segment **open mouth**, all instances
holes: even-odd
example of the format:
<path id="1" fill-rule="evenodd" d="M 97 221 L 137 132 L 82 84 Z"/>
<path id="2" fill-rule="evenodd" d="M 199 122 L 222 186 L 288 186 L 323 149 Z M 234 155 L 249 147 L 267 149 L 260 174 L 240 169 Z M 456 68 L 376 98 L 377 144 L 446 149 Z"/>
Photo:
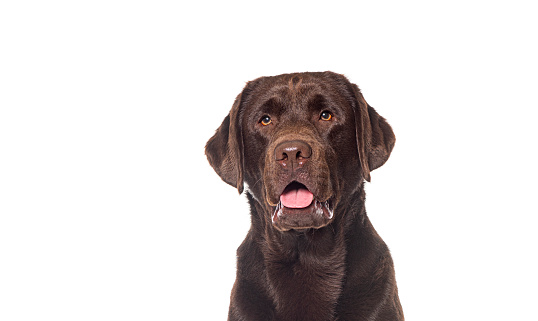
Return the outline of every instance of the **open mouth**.
<path id="1" fill-rule="evenodd" d="M 277 205 L 273 214 L 272 219 L 273 224 L 278 228 L 282 230 L 316 228 L 323 227 L 329 223 L 333 216 L 333 211 L 330 200 L 321 201 L 317 200 L 312 192 L 304 185 L 296 181 L 289 183 L 280 196 L 280 201 Z"/>
<path id="2" fill-rule="evenodd" d="M 305 208 L 309 206 L 312 202 L 314 198 L 313 193 L 308 190 L 305 185 L 294 181 L 287 186 L 284 190 L 280 197 L 280 202 L 284 207 L 291 208 Z"/>

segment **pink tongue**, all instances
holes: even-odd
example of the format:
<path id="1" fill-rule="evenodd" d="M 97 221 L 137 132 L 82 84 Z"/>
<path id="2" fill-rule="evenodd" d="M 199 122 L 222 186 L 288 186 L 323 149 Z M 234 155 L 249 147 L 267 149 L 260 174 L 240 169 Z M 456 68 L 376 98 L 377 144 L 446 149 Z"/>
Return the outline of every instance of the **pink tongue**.
<path id="1" fill-rule="evenodd" d="M 288 208 L 303 208 L 307 207 L 312 203 L 313 199 L 313 195 L 307 188 L 301 187 L 297 189 L 287 189 L 281 194 L 280 198 L 282 205 Z"/>

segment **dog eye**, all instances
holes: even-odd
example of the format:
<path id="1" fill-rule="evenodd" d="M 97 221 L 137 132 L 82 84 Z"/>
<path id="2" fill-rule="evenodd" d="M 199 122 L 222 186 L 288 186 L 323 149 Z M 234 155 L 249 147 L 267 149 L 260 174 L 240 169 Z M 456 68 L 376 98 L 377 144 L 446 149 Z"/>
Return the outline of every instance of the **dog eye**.
<path id="1" fill-rule="evenodd" d="M 330 121 L 332 119 L 332 115 L 331 113 L 327 111 L 323 111 L 320 116 L 320 119 L 326 121 Z"/>
<path id="2" fill-rule="evenodd" d="M 270 117 L 271 116 L 264 115 L 266 116 L 264 116 L 260 119 L 260 123 L 264 126 L 266 126 L 272 123 L 272 121 Z"/>

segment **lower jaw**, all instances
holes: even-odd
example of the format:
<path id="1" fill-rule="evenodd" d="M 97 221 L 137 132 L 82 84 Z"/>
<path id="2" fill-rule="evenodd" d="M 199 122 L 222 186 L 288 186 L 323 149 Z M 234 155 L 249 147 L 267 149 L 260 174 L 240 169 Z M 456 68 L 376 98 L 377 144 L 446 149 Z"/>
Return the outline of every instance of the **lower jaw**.
<path id="1" fill-rule="evenodd" d="M 322 228 L 330 223 L 333 217 L 333 209 L 330 201 L 321 202 L 316 200 L 314 200 L 310 205 L 304 208 L 286 208 L 280 201 L 275 208 L 272 217 L 272 222 L 274 227 L 282 231 L 295 230 L 301 230 L 313 228 L 316 229 Z"/>

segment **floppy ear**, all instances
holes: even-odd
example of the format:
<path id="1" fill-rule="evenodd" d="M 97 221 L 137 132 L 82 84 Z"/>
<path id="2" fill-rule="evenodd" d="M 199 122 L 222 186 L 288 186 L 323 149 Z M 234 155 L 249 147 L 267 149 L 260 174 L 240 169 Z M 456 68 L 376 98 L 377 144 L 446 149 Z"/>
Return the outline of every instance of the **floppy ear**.
<path id="1" fill-rule="evenodd" d="M 370 179 L 370 172 L 383 165 L 388 159 L 395 143 L 395 136 L 391 127 L 384 118 L 379 115 L 372 107 L 367 104 L 359 88 L 354 84 L 352 84 L 354 92 L 358 105 L 358 110 L 354 110 L 356 123 L 356 131 L 359 154 L 362 169 L 364 174 L 364 177 L 369 183 Z"/>
<path id="2" fill-rule="evenodd" d="M 223 181 L 237 188 L 240 194 L 243 192 L 243 142 L 241 130 L 239 127 L 239 107 L 241 103 L 241 93 L 236 99 L 229 114 L 223 121 L 212 138 L 210 138 L 205 147 L 205 153 L 210 164 Z"/>

